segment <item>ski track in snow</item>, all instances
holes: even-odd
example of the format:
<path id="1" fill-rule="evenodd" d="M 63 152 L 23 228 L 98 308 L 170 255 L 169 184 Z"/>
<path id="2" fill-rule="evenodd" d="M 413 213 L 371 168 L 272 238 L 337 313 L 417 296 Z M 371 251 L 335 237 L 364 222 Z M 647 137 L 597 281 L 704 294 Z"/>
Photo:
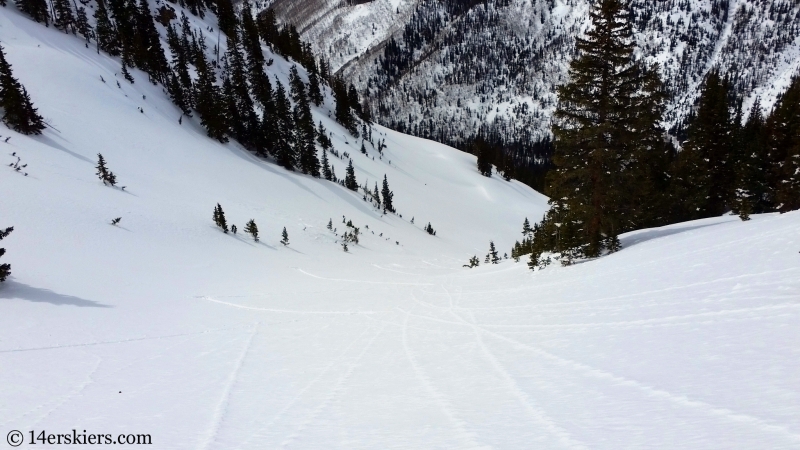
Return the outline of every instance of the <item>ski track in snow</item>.
<path id="1" fill-rule="evenodd" d="M 481 331 L 518 348 L 525 349 L 556 362 L 560 365 L 582 373 L 587 376 L 613 382 L 618 385 L 635 388 L 651 397 L 661 399 L 680 406 L 701 410 L 708 414 L 724 418 L 735 423 L 742 423 L 754 426 L 764 432 L 778 434 L 796 444 L 800 444 L 800 435 L 794 433 L 784 427 L 770 423 L 762 419 L 715 406 L 702 401 L 691 399 L 684 395 L 676 395 L 664 390 L 652 387 L 638 381 L 629 379 L 586 364 L 560 357 L 532 345 L 523 343 L 512 338 L 478 327 Z"/>
<path id="2" fill-rule="evenodd" d="M 545 429 L 556 437 L 561 446 L 572 449 L 583 449 L 588 448 L 582 443 L 576 440 L 564 429 L 556 423 L 542 410 L 534 405 L 534 403 L 530 398 L 519 386 L 514 379 L 485 344 L 477 326 L 465 320 L 453 311 L 451 314 L 465 324 L 472 327 L 478 344 L 484 356 L 490 363 L 494 370 L 499 374 L 506 384 L 509 391 L 516 397 L 526 410 L 532 421 L 544 427 Z"/>
<path id="3" fill-rule="evenodd" d="M 251 347 L 253 339 L 258 333 L 260 325 L 258 322 L 249 335 L 239 357 L 230 373 L 228 378 L 225 383 L 219 401 L 214 411 L 211 424 L 200 448 L 207 449 L 213 444 L 222 425 L 230 402 L 231 391 L 237 380 L 238 375 Z"/>
<path id="4" fill-rule="evenodd" d="M 423 370 L 414 358 L 411 348 L 408 342 L 408 329 L 407 325 L 410 314 L 402 310 L 406 315 L 404 322 L 403 320 L 402 339 L 403 347 L 406 357 L 418 380 L 425 390 L 434 401 L 453 428 L 457 434 L 455 437 L 461 442 L 461 448 L 479 449 L 487 447 L 476 442 L 474 433 L 468 432 L 466 428 L 466 424 L 458 418 L 442 393 L 437 390 L 431 379 L 426 376 Z"/>
<path id="5" fill-rule="evenodd" d="M 302 434 L 313 422 L 337 397 L 342 395 L 346 390 L 346 383 L 360 363 L 364 356 L 384 330 L 386 325 L 385 325 L 369 340 L 367 344 L 352 362 L 348 363 L 348 369 L 338 380 L 335 385 L 328 393 L 320 403 L 288 437 L 284 441 L 279 444 L 284 448 L 301 438 Z"/>

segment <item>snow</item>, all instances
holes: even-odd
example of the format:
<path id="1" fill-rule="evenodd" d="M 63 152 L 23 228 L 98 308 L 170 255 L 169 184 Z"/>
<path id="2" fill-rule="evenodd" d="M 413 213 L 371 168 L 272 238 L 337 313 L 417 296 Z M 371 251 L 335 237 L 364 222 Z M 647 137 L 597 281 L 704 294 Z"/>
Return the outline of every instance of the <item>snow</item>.
<path id="1" fill-rule="evenodd" d="M 0 290 L 0 430 L 107 433 L 148 433 L 158 449 L 372 448 L 800 448 L 800 264 L 800 213 L 756 216 L 748 223 L 731 216 L 624 234 L 622 252 L 569 267 L 552 266 L 534 273 L 512 260 L 468 270 L 462 267 L 473 254 L 482 259 L 492 238 L 503 253 L 520 237 L 522 219 L 539 220 L 547 199 L 520 183 L 479 176 L 474 157 L 438 144 L 375 127 L 388 144 L 385 158 L 361 156 L 359 140 L 334 138 L 336 149 L 352 154 L 358 179 L 373 184 L 387 174 L 401 217 L 382 214 L 341 186 L 283 170 L 232 144 L 221 145 L 207 138 L 194 119 L 178 124 L 179 111 L 137 70 L 133 86 L 116 76 L 120 62 L 85 48 L 81 40 L 29 21 L 10 6 L 0 10 L 0 36 L 11 65 L 52 128 L 32 139 L 2 128 L 0 162 L 11 163 L 13 151 L 22 157 L 30 176 L 0 169 L 0 226 L 16 228 L 2 243 L 13 274 Z M 240 229 L 252 217 L 258 224 L 262 242 L 218 231 L 210 219 L 216 202 Z M 330 218 L 341 236 L 343 215 L 361 228 L 361 243 L 345 254 L 326 225 Z M 97 153 L 101 151 L 126 191 L 103 186 L 93 174 Z M 322 109 L 314 111 L 336 138 L 345 134 Z M 285 73 L 290 65 L 277 59 L 271 70 Z M 284 225 L 291 241 L 287 248 L 278 243 Z M 434 238 L 421 230 L 429 221 L 438 232 Z M 346 162 L 331 158 L 340 177 Z M 123 217 L 119 227 L 108 224 L 113 217 Z"/>

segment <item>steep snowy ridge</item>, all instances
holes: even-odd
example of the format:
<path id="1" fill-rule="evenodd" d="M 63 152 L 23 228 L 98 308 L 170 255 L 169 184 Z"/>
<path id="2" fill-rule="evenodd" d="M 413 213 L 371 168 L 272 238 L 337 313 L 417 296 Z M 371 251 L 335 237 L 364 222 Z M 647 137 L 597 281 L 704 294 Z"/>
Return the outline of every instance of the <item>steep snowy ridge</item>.
<path id="1" fill-rule="evenodd" d="M 415 13 L 395 18 L 436 31 L 432 40 L 423 37 L 421 47 L 414 52 L 413 63 L 397 77 L 380 70 L 384 44 L 375 44 L 375 36 L 366 40 L 349 29 L 366 28 L 384 18 L 376 2 L 350 7 L 342 6 L 321 8 L 316 15 L 323 17 L 351 16 L 350 27 L 342 31 L 328 27 L 324 18 L 304 28 L 304 33 L 319 51 L 344 64 L 342 73 L 368 93 L 376 116 L 382 123 L 420 135 L 438 137 L 441 133 L 457 141 L 483 127 L 523 140 L 549 134 L 549 118 L 556 103 L 555 87 L 564 82 L 575 39 L 589 24 L 589 0 L 492 0 L 478 3 L 456 17 L 446 13 L 442 2 L 400 2 Z M 633 0 L 631 4 L 637 42 L 642 57 L 659 64 L 670 96 L 666 120 L 668 127 L 681 122 L 691 110 L 705 74 L 714 66 L 732 74 L 737 91 L 745 97 L 745 111 L 757 96 L 768 109 L 800 67 L 800 5 L 791 0 L 752 2 L 729 0 L 671 0 L 658 2 Z M 330 42 L 335 38 L 343 42 L 336 51 L 317 42 Z M 403 31 L 396 31 L 393 38 L 404 43 Z M 411 36 L 422 36 L 412 25 Z M 359 54 L 357 49 L 374 49 Z M 370 13 L 357 13 L 358 7 Z"/>

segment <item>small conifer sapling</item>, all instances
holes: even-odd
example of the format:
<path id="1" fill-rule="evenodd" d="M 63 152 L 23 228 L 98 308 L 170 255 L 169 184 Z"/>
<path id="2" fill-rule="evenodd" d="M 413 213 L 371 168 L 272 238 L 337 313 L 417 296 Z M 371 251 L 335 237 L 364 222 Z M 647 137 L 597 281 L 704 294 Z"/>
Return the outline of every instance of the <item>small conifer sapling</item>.
<path id="1" fill-rule="evenodd" d="M 247 222 L 245 229 L 245 232 L 253 236 L 253 238 L 255 242 L 259 242 L 258 233 L 259 233 L 258 228 L 253 218 Z"/>

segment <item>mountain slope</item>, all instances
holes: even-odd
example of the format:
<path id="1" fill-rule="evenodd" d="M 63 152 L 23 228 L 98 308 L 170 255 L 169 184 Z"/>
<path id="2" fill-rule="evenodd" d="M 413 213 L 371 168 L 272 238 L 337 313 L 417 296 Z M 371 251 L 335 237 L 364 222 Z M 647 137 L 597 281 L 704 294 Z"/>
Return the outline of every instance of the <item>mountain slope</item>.
<path id="1" fill-rule="evenodd" d="M 317 8 L 314 21 L 302 27 L 310 42 L 322 42 L 316 48 L 342 66 L 341 73 L 368 92 L 376 118 L 384 125 L 444 141 L 458 142 L 481 127 L 513 140 L 531 140 L 549 134 L 549 119 L 557 100 L 554 88 L 564 82 L 576 39 L 589 25 L 589 0 L 490 0 L 482 2 L 397 1 L 406 8 L 413 8 L 402 29 L 391 34 L 399 45 L 390 55 L 385 52 L 391 36 L 375 44 L 380 35 L 366 37 L 350 31 L 367 27 L 381 14 L 376 2 L 350 7 L 330 3 Z M 670 97 L 666 119 L 668 127 L 679 124 L 687 116 L 697 96 L 699 85 L 710 68 L 717 66 L 733 74 L 736 89 L 745 99 L 745 112 L 757 96 L 768 109 L 800 67 L 800 5 L 790 0 L 751 2 L 732 0 L 670 0 L 658 2 L 633 0 L 630 8 L 642 57 L 659 64 Z M 329 27 L 331 21 L 344 16 L 350 18 L 346 28 Z M 342 42 L 333 50 L 328 42 Z"/>
<path id="2" fill-rule="evenodd" d="M 482 256 L 493 238 L 503 252 L 518 237 L 523 217 L 539 218 L 547 199 L 521 184 L 478 175 L 473 157 L 439 144 L 376 127 L 388 144 L 383 160 L 370 148 L 368 158 L 327 115 L 331 100 L 313 113 L 332 132 L 336 151 L 352 153 L 359 182 L 388 176 L 401 217 L 383 214 L 340 185 L 285 171 L 231 143 L 223 145 L 208 138 L 195 119 L 179 121 L 180 112 L 137 70 L 132 86 L 117 75 L 120 62 L 85 48 L 81 40 L 34 23 L 10 8 L 0 9 L 0 36 L 12 66 L 51 127 L 40 137 L 25 137 L 4 129 L 1 157 L 10 162 L 20 154 L 29 176 L 0 165 L 0 226 L 16 226 L 4 243 L 13 275 L 0 289 L 0 423 L 29 437 L 28 433 L 107 434 L 109 440 L 148 435 L 154 449 L 365 448 L 562 448 L 679 447 L 702 448 L 794 448 L 800 446 L 798 382 L 799 213 L 758 216 L 748 223 L 728 216 L 623 235 L 623 250 L 606 258 L 534 273 L 510 260 L 470 270 L 460 267 L 473 253 Z M 231 224 L 254 218 L 262 231 L 260 244 L 243 235 L 224 234 L 210 221 L 214 204 L 221 203 Z M 107 188 L 94 176 L 96 154 L 101 151 L 126 190 Z M 362 229 L 361 243 L 344 253 L 339 244 L 342 214 Z M 270 72 L 285 81 L 290 65 L 275 55 Z M 289 247 L 278 244 L 284 225 L 289 232 Z M 438 236 L 420 230 L 430 220 Z M 324 228 L 330 217 L 339 236 Z M 345 162 L 332 158 L 340 176 Z"/>

